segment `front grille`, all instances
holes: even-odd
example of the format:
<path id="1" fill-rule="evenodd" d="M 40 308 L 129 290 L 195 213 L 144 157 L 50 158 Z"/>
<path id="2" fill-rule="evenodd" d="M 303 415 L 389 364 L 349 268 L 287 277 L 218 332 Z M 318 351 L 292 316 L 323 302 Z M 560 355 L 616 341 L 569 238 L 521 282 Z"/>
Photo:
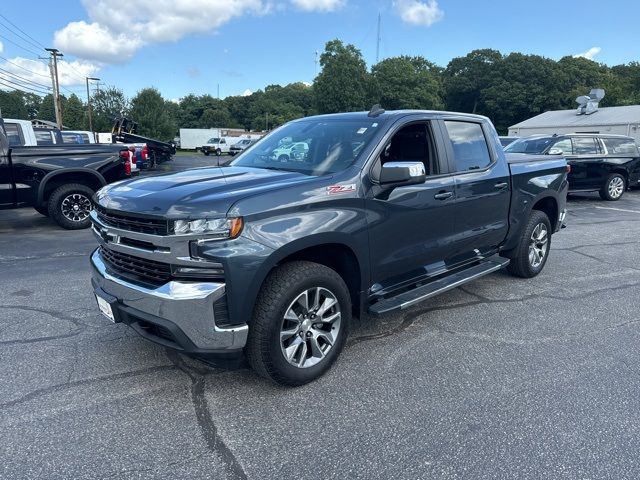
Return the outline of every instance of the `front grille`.
<path id="1" fill-rule="evenodd" d="M 94 205 L 98 219 L 105 224 L 120 229 L 136 232 L 157 235 L 168 235 L 168 222 L 165 220 L 141 217 L 128 214 L 110 212 L 99 205 Z"/>
<path id="2" fill-rule="evenodd" d="M 155 285 L 161 285 L 167 282 L 171 279 L 171 266 L 168 264 L 154 261 L 114 251 L 103 246 L 99 249 L 100 254 L 108 269 L 118 276 L 145 283 Z"/>

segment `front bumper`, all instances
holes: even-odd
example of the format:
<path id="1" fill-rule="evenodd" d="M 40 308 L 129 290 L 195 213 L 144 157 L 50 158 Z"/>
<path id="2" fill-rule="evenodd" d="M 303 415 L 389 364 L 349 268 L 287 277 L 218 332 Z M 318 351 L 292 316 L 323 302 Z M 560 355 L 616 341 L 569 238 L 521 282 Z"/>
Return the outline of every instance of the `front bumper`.
<path id="1" fill-rule="evenodd" d="M 225 284 L 213 282 L 179 281 L 172 280 L 160 286 L 151 288 L 141 286 L 110 274 L 97 249 L 91 256 L 92 274 L 92 285 L 96 294 L 109 302 L 114 312 L 115 321 L 125 323 L 133 328 L 144 337 L 157 343 L 191 354 L 210 354 L 231 355 L 238 352 L 245 346 L 248 333 L 248 325 L 236 325 L 225 327 L 217 326 L 214 311 L 214 303 L 225 295 Z"/>

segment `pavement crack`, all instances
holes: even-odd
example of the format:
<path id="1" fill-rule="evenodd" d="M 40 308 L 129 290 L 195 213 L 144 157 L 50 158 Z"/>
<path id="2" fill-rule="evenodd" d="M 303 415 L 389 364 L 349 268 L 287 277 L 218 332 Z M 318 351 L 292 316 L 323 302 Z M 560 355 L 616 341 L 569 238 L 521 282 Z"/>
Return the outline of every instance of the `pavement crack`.
<path id="1" fill-rule="evenodd" d="M 175 365 L 162 365 L 160 366 L 150 367 L 143 369 L 125 372 L 87 379 L 80 380 L 58 384 L 33 391 L 16 399 L 6 402 L 0 404 L 0 409 L 9 408 L 29 401 L 44 395 L 74 387 L 91 385 L 92 384 L 133 377 L 146 374 L 177 369 Z"/>
<path id="2" fill-rule="evenodd" d="M 230 478 L 237 479 L 246 479 L 247 475 L 235 455 L 222 439 L 219 435 L 205 395 L 206 379 L 206 372 L 202 369 L 198 369 L 187 366 L 179 353 L 171 349 L 166 349 L 166 355 L 176 368 L 186 374 L 191 381 L 191 395 L 197 422 L 209 450 L 220 457 Z"/>

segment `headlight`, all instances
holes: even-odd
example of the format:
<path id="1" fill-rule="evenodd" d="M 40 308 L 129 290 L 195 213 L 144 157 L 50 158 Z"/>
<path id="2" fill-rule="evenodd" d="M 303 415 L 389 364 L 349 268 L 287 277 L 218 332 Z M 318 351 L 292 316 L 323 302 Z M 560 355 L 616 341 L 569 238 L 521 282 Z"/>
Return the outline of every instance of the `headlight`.
<path id="1" fill-rule="evenodd" d="M 183 235 L 202 234 L 212 238 L 227 239 L 236 238 L 241 232 L 243 225 L 243 221 L 241 217 L 235 218 L 207 219 L 185 220 L 175 220 L 173 223 L 173 233 L 176 235 Z"/>

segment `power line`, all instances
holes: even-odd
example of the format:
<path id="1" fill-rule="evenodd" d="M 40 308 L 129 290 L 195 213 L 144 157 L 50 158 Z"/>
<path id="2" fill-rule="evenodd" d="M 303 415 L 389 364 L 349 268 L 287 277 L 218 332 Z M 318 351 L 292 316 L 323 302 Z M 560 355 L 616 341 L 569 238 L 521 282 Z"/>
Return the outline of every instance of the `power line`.
<path id="1" fill-rule="evenodd" d="M 21 91 L 24 93 L 35 93 L 41 95 L 45 93 L 41 91 L 34 88 L 19 84 L 12 81 L 4 77 L 0 77 L 0 84 L 12 89 Z M 30 90 L 28 91 L 22 89 L 24 89 Z M 8 83 L 3 82 L 9 82 Z"/>
<path id="2" fill-rule="evenodd" d="M 0 56 L 0 58 L 4 60 L 8 63 L 17 67 L 34 75 L 36 75 L 49 79 L 50 77 L 49 75 L 45 75 L 28 69 L 18 64 L 13 62 L 2 56 Z"/>
<path id="3" fill-rule="evenodd" d="M 41 47 L 37 44 L 27 38 L 26 38 L 18 33 L 10 27 L 5 24 L 1 19 L 0 22 L 0 26 L 4 27 L 5 28 L 11 33 L 21 40 L 25 42 L 31 46 L 35 47 L 36 49 L 40 49 Z"/>
<path id="4" fill-rule="evenodd" d="M 36 56 L 40 55 L 36 52 L 19 44 L 12 40 L 8 38 L 1 34 L 0 33 L 0 38 L 2 38 L 7 41 L 16 46 Z"/>
<path id="5" fill-rule="evenodd" d="M 1 73 L 2 72 L 6 72 L 3 74 L 8 75 L 14 77 L 23 81 L 42 88 L 50 90 L 52 88 L 48 86 L 38 83 L 26 78 L 20 76 L 8 70 L 6 70 L 2 68 L 0 68 Z"/>
<path id="6" fill-rule="evenodd" d="M 0 17 L 7 21 L 10 24 L 17 29 L 23 34 L 37 44 L 36 47 L 41 48 L 46 48 L 45 45 L 44 45 L 34 38 L 27 33 L 2 14 L 0 14 Z"/>

